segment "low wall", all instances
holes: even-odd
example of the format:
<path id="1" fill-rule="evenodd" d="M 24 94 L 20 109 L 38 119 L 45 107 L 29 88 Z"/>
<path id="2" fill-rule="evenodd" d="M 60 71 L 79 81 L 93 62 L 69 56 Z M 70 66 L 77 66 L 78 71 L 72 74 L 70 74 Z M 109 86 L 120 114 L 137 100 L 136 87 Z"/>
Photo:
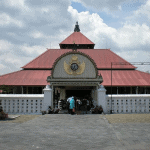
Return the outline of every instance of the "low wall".
<path id="1" fill-rule="evenodd" d="M 112 95 L 112 112 L 115 113 L 150 113 L 150 94 L 131 94 L 127 95 Z M 111 109 L 111 95 L 106 95 L 106 105 L 107 113 L 109 113 Z"/>
<path id="2" fill-rule="evenodd" d="M 10 113 L 14 114 L 12 113 L 35 114 L 40 114 L 44 105 L 44 94 L 0 94 L 0 106 L 2 106 L 4 111 L 5 112 L 10 114 Z M 106 106 L 106 110 L 105 113 L 110 113 L 111 107 L 111 103 L 112 105 L 112 109 L 113 113 L 150 113 L 150 94 L 138 94 L 132 95 L 134 94 L 130 94 L 128 95 L 112 95 L 112 104 L 111 101 L 111 95 L 106 95 L 106 99 L 104 100 L 106 103 L 107 104 L 102 107 Z M 49 105 L 46 105 L 46 111 L 48 106 Z"/>
<path id="3" fill-rule="evenodd" d="M 2 106 L 4 111 L 5 112 L 10 114 L 11 113 L 15 113 L 32 114 L 40 114 L 42 110 L 42 106 L 44 98 L 44 94 L 0 94 L 0 106 Z"/>

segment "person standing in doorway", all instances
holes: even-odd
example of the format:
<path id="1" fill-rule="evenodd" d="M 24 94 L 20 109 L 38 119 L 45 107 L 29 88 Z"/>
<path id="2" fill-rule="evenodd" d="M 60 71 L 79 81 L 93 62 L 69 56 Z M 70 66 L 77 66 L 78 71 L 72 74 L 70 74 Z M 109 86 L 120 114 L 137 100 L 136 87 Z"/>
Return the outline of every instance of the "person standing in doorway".
<path id="1" fill-rule="evenodd" d="M 67 106 L 69 115 L 70 113 L 70 102 L 72 98 L 73 97 L 69 97 L 67 100 Z"/>
<path id="2" fill-rule="evenodd" d="M 73 96 L 70 102 L 70 110 L 72 116 L 74 114 L 73 109 L 75 109 L 75 103 L 74 98 Z"/>

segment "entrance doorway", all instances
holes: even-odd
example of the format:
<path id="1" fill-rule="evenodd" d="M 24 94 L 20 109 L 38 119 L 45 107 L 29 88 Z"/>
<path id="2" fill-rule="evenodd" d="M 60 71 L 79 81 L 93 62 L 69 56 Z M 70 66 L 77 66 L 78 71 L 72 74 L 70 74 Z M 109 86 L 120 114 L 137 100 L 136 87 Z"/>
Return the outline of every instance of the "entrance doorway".
<path id="1" fill-rule="evenodd" d="M 72 96 L 80 98 L 80 99 L 87 98 L 90 96 L 91 96 L 91 90 L 66 90 L 66 97 L 69 98 L 67 97 L 72 97 Z"/>

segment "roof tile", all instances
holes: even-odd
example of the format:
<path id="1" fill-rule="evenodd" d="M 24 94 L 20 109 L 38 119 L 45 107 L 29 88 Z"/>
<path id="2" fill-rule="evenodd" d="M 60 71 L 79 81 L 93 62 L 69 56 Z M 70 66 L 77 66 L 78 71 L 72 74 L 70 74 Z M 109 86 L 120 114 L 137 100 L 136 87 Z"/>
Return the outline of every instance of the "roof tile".
<path id="1" fill-rule="evenodd" d="M 84 35 L 80 32 L 73 32 L 73 33 L 60 43 L 61 44 L 74 44 L 75 41 L 75 44 L 95 44 Z"/>
<path id="2" fill-rule="evenodd" d="M 127 63 L 127 61 L 122 58 L 108 49 L 78 49 L 77 51 L 84 53 L 88 55 L 94 60 L 96 64 L 99 69 L 110 69 L 111 67 L 111 62 L 122 62 Z M 26 65 L 21 68 L 30 69 L 51 69 L 55 60 L 63 54 L 67 52 L 69 52 L 73 50 L 71 49 L 50 49 L 48 50 L 33 60 Z M 124 68 L 133 69 L 137 68 L 132 65 L 113 65 L 113 68 L 126 69 Z"/>

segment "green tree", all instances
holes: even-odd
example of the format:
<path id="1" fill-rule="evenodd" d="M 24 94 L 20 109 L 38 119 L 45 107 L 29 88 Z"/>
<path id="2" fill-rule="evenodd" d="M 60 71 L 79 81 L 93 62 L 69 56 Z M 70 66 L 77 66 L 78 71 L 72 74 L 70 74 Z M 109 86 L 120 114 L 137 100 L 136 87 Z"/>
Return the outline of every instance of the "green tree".
<path id="1" fill-rule="evenodd" d="M 4 85 L 4 84 L 0 86 L 0 91 L 1 89 L 3 94 L 8 94 L 12 91 L 13 87 L 12 86 Z"/>

